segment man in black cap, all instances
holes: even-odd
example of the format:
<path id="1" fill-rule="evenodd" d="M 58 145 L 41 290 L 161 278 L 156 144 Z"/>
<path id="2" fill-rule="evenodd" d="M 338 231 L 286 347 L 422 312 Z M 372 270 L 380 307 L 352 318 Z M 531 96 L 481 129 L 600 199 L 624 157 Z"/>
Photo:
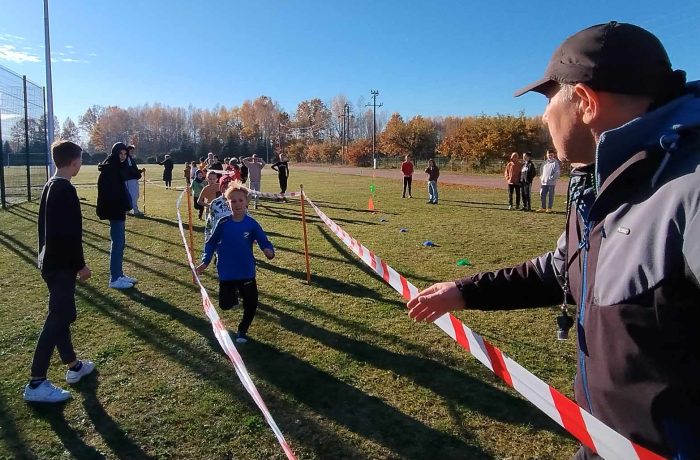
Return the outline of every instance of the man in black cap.
<path id="1" fill-rule="evenodd" d="M 555 52 L 542 79 L 516 92 L 516 97 L 532 90 L 549 98 L 544 117 L 560 160 L 586 165 L 573 171 L 569 187 L 567 224 L 555 250 L 521 265 L 431 286 L 408 303 L 410 318 L 431 322 L 449 311 L 462 309 L 499 310 L 551 305 L 562 301 L 576 304 L 578 353 L 575 393 L 577 404 L 628 439 L 663 456 L 681 459 L 700 458 L 700 293 L 700 82 L 686 83 L 684 71 L 673 71 L 664 47 L 654 35 L 635 25 L 613 22 L 584 29 L 564 41 Z M 575 459 L 601 458 L 590 448 L 582 446 Z M 558 322 L 563 336 L 570 324 L 564 305 Z M 598 454 L 605 455 L 605 447 L 598 446 Z"/>

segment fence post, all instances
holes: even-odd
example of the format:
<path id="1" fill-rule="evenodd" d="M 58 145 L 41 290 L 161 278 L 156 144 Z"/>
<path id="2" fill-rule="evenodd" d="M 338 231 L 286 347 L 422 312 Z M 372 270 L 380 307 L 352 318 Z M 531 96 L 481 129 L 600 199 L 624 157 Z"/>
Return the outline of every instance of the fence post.
<path id="1" fill-rule="evenodd" d="M 28 111 L 27 84 L 26 74 L 23 78 L 24 113 L 25 137 L 26 177 L 27 177 L 27 200 L 31 202 L 31 179 L 30 164 L 29 141 Z"/>
<path id="2" fill-rule="evenodd" d="M 0 123 L 0 202 L 3 209 L 7 209 L 6 198 L 5 182 L 4 173 L 4 149 L 2 139 L 2 125 L 1 120 Z M 2 119 L 0 115 L 0 120 Z M 1 110 L 0 111 L 1 116 Z"/>
<path id="3" fill-rule="evenodd" d="M 308 243 L 306 222 L 305 207 L 304 203 L 306 197 L 303 189 L 303 185 L 304 184 L 300 185 L 301 195 L 300 199 L 301 205 L 302 223 L 304 243 L 305 264 L 306 270 L 306 280 L 307 284 L 310 284 L 311 280 L 310 265 Z"/>

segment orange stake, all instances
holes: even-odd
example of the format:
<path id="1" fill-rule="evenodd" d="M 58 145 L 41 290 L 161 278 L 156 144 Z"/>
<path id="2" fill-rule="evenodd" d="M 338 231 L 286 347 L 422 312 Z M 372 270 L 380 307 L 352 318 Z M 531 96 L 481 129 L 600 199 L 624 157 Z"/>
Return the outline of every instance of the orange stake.
<path id="1" fill-rule="evenodd" d="M 308 247 L 307 230 L 305 212 L 305 194 L 303 188 L 303 184 L 300 185 L 301 193 L 301 198 L 300 196 L 301 205 L 302 223 L 304 242 L 304 250 L 305 256 L 306 272 L 307 284 L 310 284 L 311 279 L 310 266 L 309 252 Z"/>

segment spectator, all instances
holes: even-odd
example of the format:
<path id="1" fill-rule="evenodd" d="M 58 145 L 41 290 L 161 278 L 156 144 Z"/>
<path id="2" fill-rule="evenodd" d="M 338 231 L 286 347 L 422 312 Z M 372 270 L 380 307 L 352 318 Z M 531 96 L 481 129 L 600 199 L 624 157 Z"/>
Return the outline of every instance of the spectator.
<path id="1" fill-rule="evenodd" d="M 513 152 L 505 170 L 504 174 L 508 187 L 509 205 L 508 209 L 513 210 L 513 195 L 515 192 L 516 198 L 516 209 L 520 209 L 520 186 L 521 164 L 518 153 L 517 152 Z"/>
<path id="2" fill-rule="evenodd" d="M 686 83 L 685 72 L 673 69 L 662 43 L 652 34 L 633 24 L 612 22 L 587 28 L 566 39 L 552 57 L 543 78 L 516 93 L 516 97 L 531 90 L 544 94 L 549 100 L 542 119 L 548 127 L 559 159 L 586 165 L 571 172 L 566 227 L 554 251 L 517 266 L 431 286 L 407 303 L 411 319 L 432 321 L 455 309 L 501 310 L 551 305 L 564 299 L 577 304 L 576 322 L 578 353 L 574 392 L 578 405 L 621 435 L 665 458 L 700 459 L 700 339 L 697 330 L 700 311 L 700 82 Z M 578 460 L 601 459 L 591 449 L 582 446 L 574 458 Z"/>
<path id="3" fill-rule="evenodd" d="M 536 212 L 552 212 L 556 183 L 560 175 L 560 166 L 558 161 L 557 161 L 555 152 L 551 150 L 547 150 L 545 163 L 541 166 L 541 188 L 540 192 L 541 204 L 541 208 Z"/>

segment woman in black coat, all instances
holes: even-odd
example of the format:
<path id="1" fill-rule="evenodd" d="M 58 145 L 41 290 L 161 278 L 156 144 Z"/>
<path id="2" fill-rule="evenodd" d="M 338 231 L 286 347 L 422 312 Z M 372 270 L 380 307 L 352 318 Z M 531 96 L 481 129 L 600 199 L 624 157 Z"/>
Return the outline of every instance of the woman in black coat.
<path id="1" fill-rule="evenodd" d="M 165 183 L 166 189 L 168 189 L 171 187 L 172 177 L 172 173 L 174 166 L 174 162 L 170 159 L 170 155 L 165 155 L 165 159 L 157 164 L 164 166 L 164 169 L 162 178 Z"/>
<path id="2" fill-rule="evenodd" d="M 127 169 L 125 161 L 127 157 L 127 146 L 123 143 L 119 142 L 114 144 L 110 155 L 97 167 L 100 172 L 98 180 L 98 192 L 96 212 L 98 217 L 102 220 L 109 220 L 111 245 L 110 250 L 110 279 L 109 286 L 118 289 L 123 289 L 132 287 L 136 280 L 124 275 L 122 268 L 123 256 L 125 245 L 125 228 L 126 212 L 132 209 L 131 199 L 125 183 Z"/>

